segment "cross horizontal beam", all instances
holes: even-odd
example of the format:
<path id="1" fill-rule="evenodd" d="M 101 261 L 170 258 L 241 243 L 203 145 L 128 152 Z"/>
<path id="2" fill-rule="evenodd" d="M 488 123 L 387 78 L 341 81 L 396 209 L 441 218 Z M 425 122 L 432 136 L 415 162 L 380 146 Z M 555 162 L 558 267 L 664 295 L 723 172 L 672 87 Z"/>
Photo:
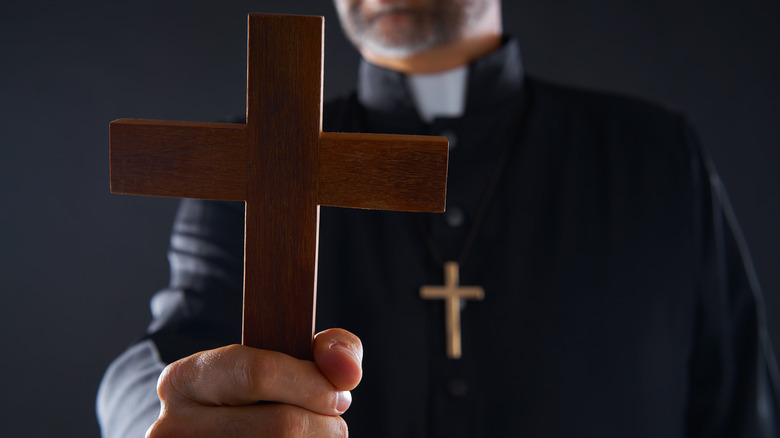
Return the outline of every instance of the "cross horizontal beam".
<path id="1" fill-rule="evenodd" d="M 245 124 L 208 123 L 135 119 L 119 119 L 110 123 L 111 163 L 111 189 L 113 193 L 186 198 L 246 201 L 248 140 Z M 321 132 L 319 140 L 320 148 L 317 199 L 319 205 L 341 207 L 419 212 L 444 212 L 447 180 L 440 177 L 447 171 L 446 138 L 440 137 L 405 135 L 336 133 Z"/>

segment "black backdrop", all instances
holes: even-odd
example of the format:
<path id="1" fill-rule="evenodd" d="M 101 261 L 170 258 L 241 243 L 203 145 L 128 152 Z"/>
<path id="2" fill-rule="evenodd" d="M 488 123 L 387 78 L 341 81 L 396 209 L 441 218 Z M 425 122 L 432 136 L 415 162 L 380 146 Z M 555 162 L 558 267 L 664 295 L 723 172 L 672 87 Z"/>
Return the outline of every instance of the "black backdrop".
<path id="1" fill-rule="evenodd" d="M 93 411 L 94 395 L 103 370 L 112 358 L 141 333 L 148 319 L 148 297 L 167 282 L 166 246 L 175 200 L 110 195 L 108 191 L 108 122 L 114 118 L 131 117 L 210 121 L 244 112 L 246 13 L 253 11 L 326 15 L 325 95 L 343 93 L 354 82 L 357 57 L 340 32 L 330 1 L 237 0 L 229 2 L 145 0 L 125 4 L 88 0 L 74 3 L 10 0 L 0 13 L 0 226 L 2 255 L 0 261 L 0 338 L 3 358 L 0 362 L 0 412 L 3 436 L 97 436 Z M 780 4 L 775 0 L 605 0 L 548 2 L 504 0 L 506 31 L 521 37 L 526 70 L 554 80 L 650 98 L 688 115 L 713 153 L 731 195 L 764 286 L 771 329 L 776 345 L 780 345 L 780 236 L 776 219 L 780 213 L 780 176 L 776 171 L 780 142 Z"/>

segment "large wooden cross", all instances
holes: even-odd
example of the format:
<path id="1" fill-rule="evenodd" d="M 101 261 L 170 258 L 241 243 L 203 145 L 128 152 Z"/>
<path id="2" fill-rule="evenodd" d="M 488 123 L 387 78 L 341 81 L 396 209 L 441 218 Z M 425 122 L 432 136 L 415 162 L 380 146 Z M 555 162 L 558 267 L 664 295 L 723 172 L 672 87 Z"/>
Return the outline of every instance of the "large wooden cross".
<path id="1" fill-rule="evenodd" d="M 111 189 L 113 193 L 246 201 L 245 236 L 243 343 L 249 346 L 280 351 L 302 359 L 311 359 L 316 293 L 319 205 L 426 212 L 443 212 L 445 203 L 447 159 L 447 143 L 444 137 L 432 137 L 322 132 L 323 17 L 250 14 L 248 20 L 247 124 L 228 124 L 122 119 L 110 123 Z"/>

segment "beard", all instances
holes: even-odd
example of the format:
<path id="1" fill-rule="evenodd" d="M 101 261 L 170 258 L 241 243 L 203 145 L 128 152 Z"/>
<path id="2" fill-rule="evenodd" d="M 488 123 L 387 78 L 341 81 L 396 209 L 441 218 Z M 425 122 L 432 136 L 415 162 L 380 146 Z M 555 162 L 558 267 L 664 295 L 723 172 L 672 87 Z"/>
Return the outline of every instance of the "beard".
<path id="1" fill-rule="evenodd" d="M 409 6 L 401 2 L 381 5 L 369 11 L 360 0 L 345 1 L 339 7 L 339 16 L 346 34 L 356 47 L 367 50 L 379 56 L 395 58 L 407 58 L 424 51 L 456 41 L 464 35 L 470 25 L 481 17 L 491 0 L 429 0 L 421 6 Z"/>

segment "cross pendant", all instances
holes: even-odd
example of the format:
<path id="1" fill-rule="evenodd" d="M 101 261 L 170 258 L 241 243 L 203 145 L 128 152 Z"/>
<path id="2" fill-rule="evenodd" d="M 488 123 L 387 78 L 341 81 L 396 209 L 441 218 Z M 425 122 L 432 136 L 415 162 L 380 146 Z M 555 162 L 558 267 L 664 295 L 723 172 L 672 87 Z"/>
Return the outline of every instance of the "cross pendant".
<path id="1" fill-rule="evenodd" d="M 482 287 L 475 286 L 459 287 L 459 266 L 457 262 L 449 261 L 444 264 L 444 286 L 424 286 L 420 288 L 420 296 L 424 299 L 443 299 L 445 302 L 445 320 L 447 340 L 447 357 L 453 359 L 458 359 L 462 356 L 460 322 L 461 300 L 465 299 L 474 300 L 482 300 L 484 297 L 484 291 Z"/>

